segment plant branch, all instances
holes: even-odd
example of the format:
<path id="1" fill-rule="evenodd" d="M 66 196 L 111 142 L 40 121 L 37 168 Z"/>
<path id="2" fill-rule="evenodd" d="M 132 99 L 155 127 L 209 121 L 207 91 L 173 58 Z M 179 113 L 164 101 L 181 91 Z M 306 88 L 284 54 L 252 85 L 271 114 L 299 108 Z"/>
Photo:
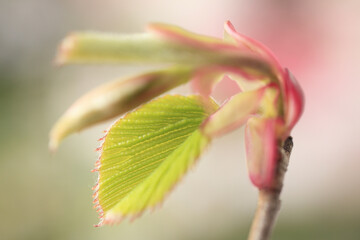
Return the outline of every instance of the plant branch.
<path id="1" fill-rule="evenodd" d="M 264 189 L 259 189 L 259 193 L 257 209 L 253 220 L 249 235 L 248 240 L 266 240 L 270 239 L 271 232 L 276 219 L 277 214 L 280 208 L 281 201 L 280 200 L 280 194 L 283 186 L 283 182 L 286 171 L 288 166 L 289 160 L 293 145 L 292 137 L 289 136 L 284 142 L 279 150 L 279 161 L 277 165 L 275 179 L 272 187 Z"/>

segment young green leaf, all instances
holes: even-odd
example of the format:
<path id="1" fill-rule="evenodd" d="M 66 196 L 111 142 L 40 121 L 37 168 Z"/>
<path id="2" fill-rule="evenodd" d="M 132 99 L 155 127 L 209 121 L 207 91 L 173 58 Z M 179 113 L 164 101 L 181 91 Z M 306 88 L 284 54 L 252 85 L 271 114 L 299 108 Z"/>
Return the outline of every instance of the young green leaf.
<path id="1" fill-rule="evenodd" d="M 185 173 L 193 164 L 209 143 L 210 139 L 201 133 L 199 126 L 210 114 L 216 110 L 217 106 L 213 101 L 210 105 L 198 96 L 185 97 L 168 95 L 153 101 L 128 114 L 113 125 L 105 136 L 101 149 L 101 154 L 95 170 L 99 172 L 99 179 L 95 188 L 94 199 L 95 205 L 99 212 L 101 220 L 98 226 L 120 222 L 125 217 L 134 218 L 142 214 L 145 209 L 154 208 L 162 202 L 164 198 Z"/>

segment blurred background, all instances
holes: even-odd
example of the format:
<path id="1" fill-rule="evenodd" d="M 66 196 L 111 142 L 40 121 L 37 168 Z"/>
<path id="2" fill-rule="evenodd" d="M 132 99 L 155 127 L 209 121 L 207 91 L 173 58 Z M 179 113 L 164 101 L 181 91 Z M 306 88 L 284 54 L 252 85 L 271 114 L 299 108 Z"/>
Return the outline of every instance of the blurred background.
<path id="1" fill-rule="evenodd" d="M 118 77 L 139 72 L 142 68 L 131 66 L 78 66 L 55 67 L 53 61 L 58 43 L 68 33 L 75 30 L 92 30 L 129 33 L 142 32 L 148 22 L 164 22 L 178 25 L 195 32 L 222 38 L 224 20 L 231 20 L 239 32 L 246 34 L 262 42 L 275 52 L 282 64 L 290 69 L 298 79 L 306 94 L 306 107 L 302 118 L 292 133 L 295 144 L 282 196 L 283 204 L 272 239 L 360 239 L 360 129 L 359 124 L 360 106 L 360 0 L 324 1 L 269 0 L 265 1 L 239 0 L 186 0 L 176 1 L 154 0 L 150 1 L 88 0 L 0 0 L 0 190 L 0 239 L 124 239 L 128 240 L 233 239 L 246 239 L 247 234 L 256 205 L 257 191 L 250 183 L 246 169 L 242 128 L 214 141 L 212 146 L 166 201 L 162 209 L 144 216 L 132 223 L 125 222 L 118 226 L 97 228 L 92 227 L 98 221 L 96 212 L 92 208 L 91 188 L 97 176 L 90 172 L 97 158 L 97 140 L 109 123 L 97 126 L 66 139 L 56 154 L 52 156 L 47 150 L 48 133 L 52 125 L 74 100 L 95 86 Z M 175 90 L 189 94 L 188 86 Z M 218 93 L 228 88 L 224 83 Z"/>

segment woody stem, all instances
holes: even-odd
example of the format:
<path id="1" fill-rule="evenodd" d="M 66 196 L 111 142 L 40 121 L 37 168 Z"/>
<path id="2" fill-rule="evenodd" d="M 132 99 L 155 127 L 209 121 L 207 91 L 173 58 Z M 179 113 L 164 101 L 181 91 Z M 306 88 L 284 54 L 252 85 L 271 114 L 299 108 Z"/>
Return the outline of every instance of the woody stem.
<path id="1" fill-rule="evenodd" d="M 287 170 L 288 165 L 291 152 L 293 145 L 292 137 L 289 136 L 282 145 L 279 149 L 279 160 L 276 168 L 275 179 L 272 187 L 261 189 L 259 189 L 259 192 L 257 208 L 252 224 L 249 235 L 248 240 L 266 240 L 270 239 L 271 232 L 273 227 L 276 220 L 277 214 L 280 208 L 281 201 L 280 200 L 280 195 L 283 185 L 284 176 Z"/>

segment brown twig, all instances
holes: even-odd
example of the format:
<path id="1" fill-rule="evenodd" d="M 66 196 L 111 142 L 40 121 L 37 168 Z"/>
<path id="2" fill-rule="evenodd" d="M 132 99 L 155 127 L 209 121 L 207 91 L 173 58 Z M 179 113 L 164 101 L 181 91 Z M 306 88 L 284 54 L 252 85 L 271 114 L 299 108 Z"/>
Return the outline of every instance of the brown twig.
<path id="1" fill-rule="evenodd" d="M 288 165 L 291 152 L 293 145 L 292 137 L 288 137 L 284 142 L 279 150 L 279 161 L 277 165 L 275 179 L 272 187 L 264 189 L 260 189 L 259 193 L 257 209 L 253 220 L 249 235 L 248 240 L 268 240 L 270 237 L 272 229 L 276 219 L 277 214 L 280 208 L 281 201 L 280 200 L 280 195 L 283 185 L 284 176 L 287 170 Z"/>

